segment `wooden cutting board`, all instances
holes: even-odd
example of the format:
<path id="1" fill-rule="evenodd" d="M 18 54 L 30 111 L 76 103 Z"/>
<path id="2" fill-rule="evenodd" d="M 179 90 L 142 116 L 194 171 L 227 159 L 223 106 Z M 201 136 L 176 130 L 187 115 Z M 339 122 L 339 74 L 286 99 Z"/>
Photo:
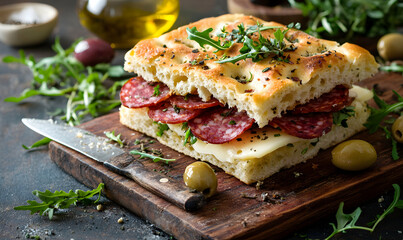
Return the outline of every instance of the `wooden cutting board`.
<path id="1" fill-rule="evenodd" d="M 93 188 L 101 182 L 105 183 L 105 196 L 140 216 L 151 221 L 165 231 L 180 239 L 256 239 L 263 238 L 278 239 L 323 217 L 335 214 L 340 201 L 344 201 L 346 209 L 357 206 L 368 199 L 377 197 L 394 183 L 403 183 L 403 159 L 395 161 L 391 159 L 391 142 L 384 137 L 383 132 L 379 131 L 372 135 L 366 132 L 355 135 L 353 139 L 363 139 L 373 144 L 378 154 L 378 159 L 375 165 L 369 169 L 359 172 L 344 172 L 331 165 L 331 149 L 321 151 L 317 157 L 306 162 L 280 172 L 265 180 L 259 190 L 253 185 L 246 185 L 216 168 L 218 183 L 218 194 L 207 201 L 206 205 L 196 212 L 187 212 L 145 190 L 130 179 L 112 172 L 101 164 L 61 145 L 53 142 L 50 145 L 50 158 L 65 171 L 87 186 Z M 151 171 L 160 171 L 173 178 L 181 179 L 186 166 L 196 160 L 172 150 L 149 137 L 128 129 L 119 123 L 118 113 L 113 113 L 85 123 L 79 126 L 103 137 L 105 131 L 115 131 L 122 134 L 122 138 L 129 144 L 128 149 L 140 147 L 134 144 L 136 140 L 140 140 L 144 147 L 161 151 L 167 157 L 178 159 L 169 165 L 144 161 L 145 166 Z M 362 85 L 372 88 L 374 84 L 384 99 L 390 102 L 396 101 L 392 95 L 391 88 L 403 94 L 403 77 L 399 74 L 379 74 L 373 78 L 365 81 Z M 397 148 L 403 157 L 403 148 L 401 144 Z M 262 194 L 267 196 L 263 202 Z"/>

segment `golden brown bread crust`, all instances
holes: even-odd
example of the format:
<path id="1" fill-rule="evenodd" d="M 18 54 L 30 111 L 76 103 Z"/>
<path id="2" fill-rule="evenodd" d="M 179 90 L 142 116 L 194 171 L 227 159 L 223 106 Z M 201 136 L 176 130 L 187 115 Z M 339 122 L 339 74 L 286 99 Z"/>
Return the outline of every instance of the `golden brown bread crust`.
<path id="1" fill-rule="evenodd" d="M 318 39 L 298 30 L 292 29 L 287 32 L 286 37 L 293 42 L 297 50 L 284 54 L 289 57 L 289 62 L 277 61 L 273 56 L 258 62 L 253 62 L 249 59 L 239 61 L 235 64 L 231 63 L 216 63 L 223 55 L 230 56 L 238 56 L 241 43 L 236 43 L 227 50 L 215 52 L 214 48 L 206 45 L 204 50 L 197 42 L 188 39 L 186 28 L 196 27 L 200 32 L 213 27 L 211 35 L 214 39 L 223 27 L 229 32 L 241 23 L 247 27 L 258 23 L 267 26 L 286 26 L 273 22 L 267 22 L 254 17 L 235 14 L 229 14 L 214 18 L 209 18 L 181 27 L 158 38 L 144 40 L 140 42 L 125 55 L 125 70 L 138 73 L 147 81 L 160 81 L 166 83 L 175 94 L 184 95 L 190 93 L 197 94 L 206 100 L 212 96 L 231 107 L 235 106 L 240 110 L 245 110 L 250 117 L 254 118 L 260 127 L 265 126 L 272 118 L 281 116 L 281 113 L 309 100 L 328 92 L 337 85 L 342 84 L 349 86 L 376 73 L 378 66 L 371 54 L 361 47 L 347 43 L 340 46 L 337 42 Z M 260 32 L 266 38 L 274 38 L 275 29 Z M 249 79 L 252 75 L 253 81 L 246 83 L 240 83 L 238 79 Z M 252 38 L 256 40 L 259 34 L 255 33 Z M 268 66 L 270 70 L 263 72 Z"/>

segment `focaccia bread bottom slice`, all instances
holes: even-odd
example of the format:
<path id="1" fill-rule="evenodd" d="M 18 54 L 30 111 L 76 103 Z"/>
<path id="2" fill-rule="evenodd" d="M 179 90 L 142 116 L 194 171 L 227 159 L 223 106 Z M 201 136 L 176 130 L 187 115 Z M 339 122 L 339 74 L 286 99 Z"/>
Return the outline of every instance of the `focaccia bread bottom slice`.
<path id="1" fill-rule="evenodd" d="M 158 128 L 158 124 L 155 124 L 153 120 L 149 118 L 147 114 L 148 108 L 131 109 L 123 106 L 120 109 L 120 120 L 123 125 L 157 139 L 161 143 L 177 151 L 199 160 L 206 161 L 223 169 L 226 173 L 234 176 L 243 182 L 249 184 L 263 180 L 285 168 L 288 168 L 312 158 L 317 155 L 320 149 L 326 149 L 339 143 L 365 128 L 363 125 L 369 116 L 370 112 L 367 107 L 366 102 L 356 99 L 352 104 L 355 110 L 355 116 L 351 117 L 347 120 L 348 128 L 334 125 L 331 131 L 318 139 L 315 145 L 311 144 L 315 139 L 302 139 L 296 142 L 293 142 L 291 146 L 284 146 L 277 149 L 262 157 L 258 158 L 243 160 L 237 160 L 229 162 L 220 160 L 212 154 L 200 153 L 194 150 L 191 144 L 183 145 L 183 136 L 177 134 L 177 132 L 170 129 L 165 131 L 161 137 L 157 136 Z"/>

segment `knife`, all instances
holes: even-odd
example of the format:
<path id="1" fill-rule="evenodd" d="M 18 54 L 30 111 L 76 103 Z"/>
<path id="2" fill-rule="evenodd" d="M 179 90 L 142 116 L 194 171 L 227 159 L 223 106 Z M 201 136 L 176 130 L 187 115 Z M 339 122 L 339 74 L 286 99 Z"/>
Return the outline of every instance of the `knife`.
<path id="1" fill-rule="evenodd" d="M 64 124 L 57 123 L 52 120 L 44 120 L 23 118 L 22 121 L 26 126 L 36 132 L 80 153 L 101 163 L 114 172 L 129 177 L 142 187 L 187 211 L 193 211 L 198 209 L 203 206 L 205 199 L 203 194 L 195 192 L 191 192 L 183 183 L 179 181 L 157 172 L 148 170 L 142 163 L 138 161 L 131 155 L 124 150 L 112 144 L 108 143 L 108 139 L 94 135 L 94 134 L 85 130 Z"/>

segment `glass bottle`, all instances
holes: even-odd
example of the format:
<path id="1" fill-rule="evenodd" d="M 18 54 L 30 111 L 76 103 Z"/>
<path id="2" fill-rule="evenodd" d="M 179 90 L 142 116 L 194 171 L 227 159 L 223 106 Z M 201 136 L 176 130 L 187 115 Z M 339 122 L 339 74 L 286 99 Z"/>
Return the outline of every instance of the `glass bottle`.
<path id="1" fill-rule="evenodd" d="M 78 13 L 81 24 L 100 38 L 110 43 L 113 48 L 131 48 L 139 41 L 143 39 L 157 37 L 170 29 L 178 17 L 179 9 L 179 0 L 78 0 Z"/>

